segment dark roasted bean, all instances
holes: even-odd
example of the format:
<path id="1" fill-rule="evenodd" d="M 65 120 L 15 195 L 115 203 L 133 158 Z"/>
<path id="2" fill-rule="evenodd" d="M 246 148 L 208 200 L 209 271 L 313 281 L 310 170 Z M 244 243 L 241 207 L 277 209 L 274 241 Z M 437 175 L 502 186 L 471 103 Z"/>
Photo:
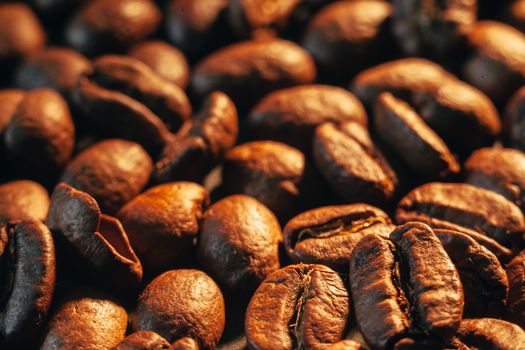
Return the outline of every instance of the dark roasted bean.
<path id="1" fill-rule="evenodd" d="M 225 322 L 224 300 L 220 290 L 213 280 L 203 272 L 196 270 L 172 270 L 159 275 L 148 285 L 139 298 L 137 307 L 131 319 L 131 326 L 134 331 L 145 330 L 155 331 L 169 341 L 174 341 L 183 337 L 191 337 L 199 343 L 199 348 L 205 350 L 214 349 L 222 334 Z"/>
<path id="2" fill-rule="evenodd" d="M 77 12 L 68 25 L 66 31 L 66 40 L 68 44 L 85 54 L 91 56 L 111 51 L 123 51 L 144 39 L 156 31 L 161 19 L 161 14 L 155 3 L 151 0 L 96 0 L 88 2 Z"/>
<path id="3" fill-rule="evenodd" d="M 258 201 L 250 197 L 242 195 L 235 195 L 224 198 L 212 205 L 203 215 L 201 232 L 199 238 L 197 255 L 200 263 L 207 272 L 220 284 L 233 293 L 251 295 L 265 278 L 279 268 L 279 244 L 282 240 L 282 232 L 277 220 L 271 211 Z"/>
<path id="4" fill-rule="evenodd" d="M 69 163 L 61 177 L 61 181 L 66 183 L 79 190 L 88 193 L 97 201 L 102 211 L 112 215 L 118 211 L 124 204 L 140 193 L 148 181 L 153 165 L 149 156 L 139 144 L 127 141 L 114 139 L 101 141 L 91 146 L 80 153 Z"/>
<path id="5" fill-rule="evenodd" d="M 78 262 L 79 266 L 86 269 L 106 286 L 121 293 L 134 293 L 142 278 L 142 267 L 130 244 L 127 236 L 119 220 L 108 215 L 102 214 L 96 201 L 86 193 L 79 191 L 64 183 L 60 183 L 55 189 L 51 197 L 51 203 L 46 221 L 47 224 L 57 238 L 59 244 L 69 247 L 69 258 Z"/>
<path id="6" fill-rule="evenodd" d="M 367 116 L 363 106 L 357 98 L 347 91 L 337 87 L 326 85 L 305 85 L 276 91 L 264 97 L 250 112 L 248 119 L 248 126 L 252 135 L 259 139 L 270 139 L 285 143 L 297 148 L 306 154 L 310 154 L 313 135 L 317 126 L 325 122 L 340 123 L 348 121 L 354 121 L 363 125 L 367 126 Z"/>
<path id="7" fill-rule="evenodd" d="M 426 225 L 419 223 L 409 223 L 395 229 L 388 240 L 378 235 L 367 235 L 354 248 L 350 263 L 350 285 L 357 323 L 368 345 L 373 349 L 403 348 L 399 343 L 412 342 L 422 345 L 427 341 L 445 342 L 453 336 L 459 328 L 464 304 L 462 285 L 457 271 L 432 229 Z"/>
<path id="8" fill-rule="evenodd" d="M 184 124 L 171 142 L 166 145 L 154 169 L 153 177 L 156 182 L 166 182 L 180 180 L 187 180 L 200 182 L 221 159 L 227 151 L 234 146 L 237 140 L 238 128 L 237 109 L 228 96 L 223 93 L 216 91 L 207 96 L 199 112 L 189 121 Z"/>
<path id="9" fill-rule="evenodd" d="M 289 221 L 284 228 L 284 239 L 286 250 L 293 263 L 312 263 L 325 265 L 337 271 L 347 273 L 348 265 L 353 248 L 365 235 L 374 234 L 387 238 L 394 227 L 386 213 L 375 207 L 364 204 L 353 204 L 349 205 L 330 206 L 309 210 L 298 215 Z"/>
<path id="10" fill-rule="evenodd" d="M 245 330 L 250 349 L 270 349 L 281 350 L 304 349 L 322 349 L 343 339 L 348 317 L 350 312 L 350 306 L 348 293 L 339 275 L 329 268 L 322 265 L 307 265 L 300 264 L 288 266 L 273 273 L 264 281 L 253 296 L 246 313 Z"/>
<path id="11" fill-rule="evenodd" d="M 313 143 L 313 153 L 315 162 L 319 170 L 338 194 L 348 202 L 363 202 L 381 205 L 385 204 L 393 197 L 398 182 L 397 177 L 386 161 L 373 144 L 367 131 L 363 126 L 354 122 L 347 122 L 340 125 L 326 123 L 317 127 Z"/>
<path id="12" fill-rule="evenodd" d="M 202 186 L 188 182 L 174 182 L 156 186 L 135 197 L 120 209 L 116 216 L 122 221 L 130 240 L 146 270 L 162 271 L 186 262 L 193 257 L 195 241 L 200 228 L 200 219 L 209 202 L 209 197 L 207 192 Z"/>
<path id="13" fill-rule="evenodd" d="M 16 224 L 0 225 L 0 345 L 20 346 L 30 344 L 44 324 L 55 289 L 55 249 L 51 233 L 47 227 L 41 223 L 34 221 L 20 221 Z"/>
<path id="14" fill-rule="evenodd" d="M 255 40 L 236 43 L 216 51 L 205 58 L 196 66 L 191 79 L 192 88 L 195 94 L 202 97 L 215 90 L 220 90 L 227 94 L 242 111 L 249 108 L 263 96 L 275 90 L 303 84 L 309 84 L 314 81 L 316 72 L 313 60 L 305 50 L 296 44 L 289 41 L 278 39 L 269 39 L 265 40 Z"/>
<path id="15" fill-rule="evenodd" d="M 154 332 L 150 331 L 139 331 L 129 335 L 125 338 L 111 350 L 167 350 L 170 346 L 166 339 Z"/>
<path id="16" fill-rule="evenodd" d="M 522 245 L 522 237 L 525 230 L 525 219 L 520 209 L 504 197 L 494 192 L 466 184 L 429 183 L 415 189 L 409 193 L 399 202 L 396 214 L 396 220 L 399 224 L 421 219 L 426 222 L 433 218 L 468 228 L 476 231 L 494 239 L 501 244 L 508 247 L 518 246 Z"/>
<path id="17" fill-rule="evenodd" d="M 63 349 L 83 349 L 87 350 L 104 349 L 110 349 L 118 344 L 125 336 L 128 317 L 126 310 L 109 296 L 89 289 L 84 290 L 76 290 L 67 294 L 59 303 L 56 311 L 49 321 L 48 329 L 40 349 L 44 350 Z"/>
<path id="18" fill-rule="evenodd" d="M 525 328 L 525 249 L 517 255 L 512 260 L 507 266 L 506 269 L 509 282 L 509 293 L 506 308 L 506 319 L 519 325 L 520 327 Z"/>

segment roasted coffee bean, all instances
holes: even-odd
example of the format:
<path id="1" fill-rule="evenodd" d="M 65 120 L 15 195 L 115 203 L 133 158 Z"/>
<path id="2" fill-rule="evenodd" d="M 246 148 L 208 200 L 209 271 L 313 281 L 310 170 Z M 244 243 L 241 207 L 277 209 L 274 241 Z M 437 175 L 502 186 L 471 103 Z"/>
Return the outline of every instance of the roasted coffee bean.
<path id="1" fill-rule="evenodd" d="M 127 202 L 140 193 L 148 181 L 153 165 L 149 156 L 139 144 L 122 140 L 114 139 L 99 142 L 89 147 L 77 155 L 68 165 L 63 173 L 60 181 L 64 182 L 81 191 L 86 192 L 96 200 L 103 212 L 110 214 L 114 214 Z"/>
<path id="2" fill-rule="evenodd" d="M 44 324 L 54 292 L 55 284 L 55 250 L 53 240 L 49 229 L 41 223 L 29 220 L 7 225 L 0 224 L 0 345 L 20 346 L 30 344 L 34 339 L 38 331 Z"/>
<path id="3" fill-rule="evenodd" d="M 38 19 L 29 6 L 19 2 L 14 2 L 10 3 L 4 3 L 0 4 L 0 35 L 2 44 L 0 50 L 0 64 L 8 66 L 15 64 L 20 60 L 43 49 L 46 41 L 46 34 Z M 5 66 L 0 69 L 5 72 Z"/>
<path id="4" fill-rule="evenodd" d="M 17 180 L 0 185 L 0 224 L 10 222 L 8 221 L 30 220 L 43 222 L 46 218 L 50 202 L 48 192 L 39 184 L 29 180 Z"/>
<path id="5" fill-rule="evenodd" d="M 464 318 L 491 317 L 502 317 L 509 290 L 509 285 L 506 273 L 495 255 L 486 248 L 467 235 L 455 231 L 436 229 L 434 231 L 449 256 L 457 269 L 461 280 L 465 297 L 464 314 Z"/>
<path id="6" fill-rule="evenodd" d="M 113 90 L 124 94 L 142 103 L 164 121 L 170 129 L 176 130 L 191 116 L 191 106 L 183 90 L 178 86 L 162 78 L 146 65 L 136 59 L 130 57 L 114 55 L 107 55 L 97 58 L 94 62 L 93 73 L 88 77 L 101 88 Z"/>
<path id="7" fill-rule="evenodd" d="M 496 240 L 501 244 L 508 247 L 519 247 L 523 245 L 523 234 L 525 230 L 525 219 L 519 207 L 497 193 L 467 184 L 439 183 L 428 183 L 411 191 L 399 202 L 396 213 L 396 222 L 401 223 L 421 220 L 430 221 L 426 218 L 434 218 L 445 221 L 474 230 Z"/>
<path id="8" fill-rule="evenodd" d="M 367 235 L 354 248 L 350 263 L 350 285 L 357 323 L 368 345 L 373 349 L 381 349 L 402 348 L 402 342 L 412 342 L 423 345 L 425 341 L 448 341 L 458 330 L 462 316 L 464 303 L 462 285 L 457 271 L 435 234 L 427 225 L 419 223 L 408 223 L 395 229 L 388 240 L 378 235 Z"/>
<path id="9" fill-rule="evenodd" d="M 169 349 L 170 350 L 198 350 L 200 349 L 197 343 L 194 339 L 188 337 L 184 337 L 184 338 L 179 339 L 173 343 Z"/>
<path id="10" fill-rule="evenodd" d="M 66 101 L 56 92 L 50 89 L 38 89 L 26 92 L 4 133 L 4 141 L 7 154 L 12 160 L 12 164 L 19 172 L 40 180 L 47 181 L 52 180 L 62 169 L 70 158 L 73 150 L 75 135 L 75 128 Z"/>
<path id="11" fill-rule="evenodd" d="M 47 333 L 40 349 L 44 350 L 61 349 L 83 349 L 87 350 L 104 349 L 110 349 L 117 345 L 125 336 L 128 316 L 124 308 L 106 294 L 91 290 L 76 290 L 66 295 L 59 303 L 56 311 L 49 321 Z"/>
<path id="12" fill-rule="evenodd" d="M 512 250 L 502 245 L 492 238 L 480 232 L 434 217 L 422 215 L 415 215 L 412 220 L 409 214 L 406 219 L 408 221 L 416 221 L 424 223 L 434 229 L 440 229 L 449 230 L 462 233 L 470 237 L 493 253 L 498 258 L 500 262 L 505 263 L 509 262 L 515 254 Z M 406 223 L 398 218 L 396 220 L 398 224 Z"/>
<path id="13" fill-rule="evenodd" d="M 477 148 L 491 145 L 496 137 L 501 131 L 501 123 L 496 108 L 487 96 L 477 89 L 457 79 L 434 63 L 426 60 L 414 58 L 407 58 L 381 64 L 364 71 L 357 75 L 352 84 L 352 91 L 364 102 L 366 107 L 371 109 L 381 92 L 387 91 L 409 102 L 424 120 L 447 144 L 453 150 L 467 154 Z M 469 130 L 469 138 L 464 137 L 463 130 Z"/>
<path id="14" fill-rule="evenodd" d="M 302 44 L 315 60 L 319 68 L 320 76 L 331 80 L 347 82 L 351 77 L 361 69 L 383 61 L 394 51 L 391 44 L 392 40 L 388 29 L 393 11 L 393 7 L 389 2 L 382 0 L 359 0 L 355 1 L 337 1 L 322 8 L 311 20 L 306 30 Z"/>
<path id="15" fill-rule="evenodd" d="M 521 327 L 525 329 L 525 249 L 513 258 L 506 268 L 509 284 L 509 292 L 506 307 L 506 313 L 505 318 L 517 324 Z"/>
<path id="16" fill-rule="evenodd" d="M 498 105 L 504 104 L 513 93 L 521 86 L 525 84 L 525 44 L 525 35 L 516 29 L 503 23 L 491 21 L 479 21 L 474 26 L 468 37 L 469 44 L 472 48 L 472 52 L 466 60 L 462 69 L 465 80 L 478 88 L 490 97 Z"/>
<path id="17" fill-rule="evenodd" d="M 300 4 L 302 0 L 247 0 L 230 0 L 228 8 L 228 18 L 232 27 L 239 36 L 250 36 L 273 35 L 284 30 L 287 26 L 289 20 L 295 8 Z"/>
<path id="18" fill-rule="evenodd" d="M 193 58 L 197 57 L 217 47 L 222 41 L 224 34 L 223 26 L 225 25 L 222 15 L 229 3 L 229 0 L 169 0 L 166 13 L 166 25 L 168 39 L 176 46 L 180 48 L 188 55 Z"/>
<path id="19" fill-rule="evenodd" d="M 215 203 L 203 214 L 201 232 L 199 238 L 197 255 L 200 263 L 218 283 L 226 287 L 229 291 L 243 295 L 251 295 L 265 278 L 279 268 L 279 244 L 282 240 L 282 233 L 277 219 L 269 209 L 253 198 L 242 195 L 233 195 L 225 198 Z"/>
<path id="20" fill-rule="evenodd" d="M 198 270 L 188 270 L 182 269 L 168 271 L 158 276 L 148 285 L 139 298 L 138 305 L 131 319 L 131 326 L 134 331 L 143 330 L 150 330 L 156 332 L 171 342 L 184 337 L 191 337 L 197 341 L 200 349 L 214 349 L 222 334 L 225 323 L 225 313 L 223 296 L 219 288 L 209 276 Z"/>
<path id="21" fill-rule="evenodd" d="M 202 97 L 215 90 L 223 91 L 233 100 L 238 108 L 243 111 L 251 106 L 265 95 L 275 90 L 303 84 L 309 84 L 314 81 L 316 72 L 314 62 L 307 52 L 296 44 L 289 41 L 277 39 L 245 41 L 227 46 L 211 54 L 205 58 L 196 66 L 191 79 L 192 89 L 196 95 Z"/>
<path id="22" fill-rule="evenodd" d="M 258 139 L 270 139 L 285 143 L 297 148 L 306 154 L 310 154 L 313 135 L 317 126 L 325 122 L 341 123 L 347 121 L 354 121 L 367 126 L 367 116 L 363 106 L 357 98 L 347 91 L 337 87 L 326 85 L 305 85 L 276 91 L 264 97 L 250 112 L 248 119 L 248 127 L 252 135 Z"/>
<path id="23" fill-rule="evenodd" d="M 139 331 L 129 335 L 125 338 L 116 346 L 111 350 L 166 350 L 170 348 L 170 344 L 161 336 L 154 332 L 150 331 Z"/>
<path id="24" fill-rule="evenodd" d="M 224 153 L 234 146 L 237 140 L 238 126 L 237 109 L 228 96 L 216 90 L 210 94 L 204 101 L 202 107 L 192 119 L 184 124 L 171 142 L 167 144 L 155 166 L 153 177 L 156 182 L 166 182 L 180 180 L 201 181 L 223 157 Z"/>
<path id="25" fill-rule="evenodd" d="M 373 144 L 366 129 L 361 125 L 354 122 L 347 122 L 340 125 L 329 123 L 321 124 L 316 130 L 313 143 L 313 154 L 316 165 L 325 178 L 340 196 L 348 202 L 363 202 L 382 205 L 388 202 L 394 194 L 397 184 L 397 177 L 388 164 Z"/>
<path id="26" fill-rule="evenodd" d="M 525 208 L 525 154 L 521 151 L 509 148 L 483 148 L 474 152 L 465 163 L 466 179 L 467 183 L 494 191 L 502 195 L 519 206 L 523 211 Z"/>
<path id="27" fill-rule="evenodd" d="M 406 58 L 383 63 L 365 70 L 358 74 L 351 83 L 351 91 L 369 108 L 374 105 L 378 95 L 384 91 L 388 91 L 401 98 L 408 100 L 414 92 L 433 91 L 437 89 L 446 81 L 450 79 L 454 79 L 452 75 L 446 71 L 439 65 L 429 60 L 418 58 Z"/>
<path id="28" fill-rule="evenodd" d="M 45 88 L 50 88 L 58 90 L 69 101 L 71 101 L 73 91 L 81 74 L 91 69 L 91 64 L 88 59 L 79 53 L 69 48 L 50 48 L 31 56 L 18 68 L 15 78 L 15 85 L 23 89 Z"/>
<path id="29" fill-rule="evenodd" d="M 161 77 L 183 88 L 187 86 L 189 79 L 189 68 L 188 63 L 183 53 L 178 49 L 161 40 L 153 40 L 141 43 L 135 46 L 128 52 L 129 56 L 133 57 L 141 61 L 147 65 L 156 73 Z"/>
<path id="30" fill-rule="evenodd" d="M 453 54 L 457 55 L 465 46 L 466 38 L 477 20 L 477 1 L 465 0 L 439 1 L 429 1 L 394 0 L 392 4 L 394 8 L 392 19 L 392 31 L 405 54 L 412 56 L 427 55 L 440 58 L 449 57 Z"/>
<path id="31" fill-rule="evenodd" d="M 523 137 L 525 126 L 524 120 L 525 114 L 525 87 L 522 87 L 513 95 L 506 107 L 504 123 L 505 127 L 505 135 L 511 147 L 525 151 L 525 140 Z"/>
<path id="32" fill-rule="evenodd" d="M 288 219 L 295 213 L 300 203 L 301 183 L 305 174 L 305 157 L 300 151 L 284 144 L 272 141 L 256 141 L 243 144 L 235 147 L 226 153 L 222 170 L 222 183 L 225 193 L 234 194 L 239 193 L 254 197 L 267 206 L 281 219 Z"/>
<path id="33" fill-rule="evenodd" d="M 516 325 L 502 320 L 489 318 L 482 318 L 478 319 L 466 319 L 462 321 L 457 336 L 463 344 L 459 349 L 484 349 L 507 350 L 517 350 L 525 348 L 525 331 Z"/>
<path id="34" fill-rule="evenodd" d="M 375 106 L 374 125 L 376 132 L 384 143 L 407 165 L 410 170 L 428 178 L 444 177 L 459 172 L 460 166 L 444 142 L 423 120 L 412 108 L 409 104 L 395 97 L 390 93 L 386 92 L 379 95 Z"/>
<path id="35" fill-rule="evenodd" d="M 374 234 L 387 237 L 394 228 L 388 215 L 378 208 L 364 204 L 349 204 L 351 205 L 328 206 L 310 210 L 297 215 L 287 223 L 284 229 L 284 242 L 288 255 L 293 263 L 312 263 L 325 265 L 337 271 L 348 273 L 348 264 L 353 248 L 365 235 Z"/>
<path id="36" fill-rule="evenodd" d="M 96 201 L 91 196 L 64 183 L 60 183 L 55 189 L 51 197 L 51 203 L 46 221 L 47 224 L 57 239 L 57 244 L 62 245 L 67 252 L 71 261 L 77 262 L 80 268 L 86 269 L 99 281 L 113 291 L 117 291 L 121 293 L 134 293 L 142 278 L 142 268 L 141 263 L 135 254 L 126 234 L 119 220 L 108 215 L 102 214 Z"/>
<path id="37" fill-rule="evenodd" d="M 195 241 L 200 227 L 199 223 L 203 213 L 209 202 L 209 197 L 207 192 L 202 186 L 188 182 L 176 182 L 153 187 L 134 198 L 121 208 L 117 214 L 124 226 L 131 242 L 146 270 L 163 271 L 186 262 L 193 257 Z"/>
<path id="38" fill-rule="evenodd" d="M 86 3 L 74 16 L 66 28 L 66 40 L 68 44 L 84 54 L 91 56 L 108 52 L 122 51 L 143 40 L 156 31 L 161 19 L 161 14 L 154 1 L 148 0 L 94 0 Z"/>
<path id="39" fill-rule="evenodd" d="M 277 350 L 308 349 L 323 349 L 343 339 L 350 311 L 350 305 L 348 293 L 340 276 L 328 267 L 321 265 L 307 265 L 300 264 L 288 266 L 273 273 L 264 281 L 253 296 L 246 312 L 245 330 L 248 344 L 251 349 L 273 349 Z"/>
<path id="40" fill-rule="evenodd" d="M 93 71 L 80 78 L 74 95 L 75 101 L 78 106 L 94 125 L 110 136 L 120 137 L 141 143 L 148 151 L 153 152 L 162 148 L 171 137 L 168 128 L 176 130 L 191 116 L 191 105 L 183 90 L 176 85 L 160 77 L 147 66 L 138 60 L 130 57 L 113 55 L 105 55 L 95 60 Z"/>

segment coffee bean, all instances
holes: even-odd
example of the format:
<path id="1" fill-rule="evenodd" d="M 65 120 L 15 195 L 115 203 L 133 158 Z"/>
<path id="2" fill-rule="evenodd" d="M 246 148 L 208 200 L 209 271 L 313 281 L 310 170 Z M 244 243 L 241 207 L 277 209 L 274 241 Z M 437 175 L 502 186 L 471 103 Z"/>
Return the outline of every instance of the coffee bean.
<path id="1" fill-rule="evenodd" d="M 525 190 L 525 181 L 523 180 L 525 176 L 525 154 L 521 151 L 509 148 L 483 148 L 474 152 L 465 163 L 466 179 L 467 183 L 494 191 L 502 195 L 525 210 L 525 196 L 522 194 Z"/>
<path id="2" fill-rule="evenodd" d="M 248 117 L 248 126 L 251 133 L 256 139 L 270 139 L 285 143 L 297 148 L 307 154 L 311 153 L 311 147 L 313 135 L 317 126 L 325 122 L 341 123 L 347 121 L 354 121 L 363 125 L 367 126 L 367 115 L 362 105 L 358 99 L 346 90 L 337 87 L 326 85 L 305 85 L 276 91 L 266 96 L 252 108 Z"/>
<path id="3" fill-rule="evenodd" d="M 122 221 L 130 240 L 146 270 L 161 271 L 166 270 L 179 264 L 186 263 L 193 257 L 195 241 L 200 228 L 200 220 L 204 211 L 209 203 L 209 195 L 203 187 L 194 183 L 186 182 L 176 182 L 153 187 L 134 198 L 120 209 L 116 216 Z"/>
<path id="4" fill-rule="evenodd" d="M 64 183 L 60 183 L 55 189 L 51 197 L 51 203 L 46 222 L 65 252 L 69 254 L 68 258 L 73 262 L 77 262 L 79 267 L 87 270 L 106 287 L 124 294 L 133 293 L 138 286 L 142 278 L 142 267 L 129 242 L 127 235 L 118 219 L 101 213 L 98 204 L 91 196 Z"/>
<path id="5" fill-rule="evenodd" d="M 236 195 L 227 197 L 215 203 L 203 215 L 201 233 L 199 239 L 197 255 L 200 263 L 219 284 L 225 286 L 227 290 L 240 295 L 250 295 L 266 277 L 279 268 L 279 244 L 282 240 L 282 232 L 277 220 L 271 211 L 258 201 L 250 197 L 242 195 Z"/>
<path id="6" fill-rule="evenodd" d="M 68 44 L 88 56 L 92 56 L 110 51 L 123 51 L 144 39 L 156 31 L 161 19 L 161 14 L 155 3 L 150 0 L 94 0 L 86 3 L 74 16 L 66 28 L 65 38 Z"/>
<path id="7" fill-rule="evenodd" d="M 135 46 L 128 52 L 128 55 L 141 61 L 147 65 L 156 73 L 161 77 L 183 88 L 187 86 L 189 79 L 189 68 L 188 63 L 183 53 L 178 49 L 163 41 L 157 40 L 153 40 L 149 41 L 146 41 Z"/>
<path id="8" fill-rule="evenodd" d="M 409 104 L 395 97 L 390 93 L 386 92 L 379 95 L 375 106 L 374 123 L 375 130 L 383 142 L 413 171 L 427 177 L 444 177 L 459 172 L 459 165 L 445 143 L 423 120 L 412 108 Z"/>
<path id="9" fill-rule="evenodd" d="M 40 349 L 45 350 L 59 349 L 111 349 L 124 339 L 128 320 L 128 316 L 124 308 L 106 294 L 89 289 L 80 289 L 68 293 L 59 303 L 56 311 L 49 321 L 48 329 Z"/>
<path id="10" fill-rule="evenodd" d="M 509 289 L 509 283 L 505 271 L 496 256 L 469 236 L 455 231 L 436 229 L 434 231 L 449 256 L 457 269 L 462 283 L 465 298 L 464 313 L 464 318 L 495 317 L 502 317 L 506 302 Z"/>
<path id="11" fill-rule="evenodd" d="M 306 51 L 297 45 L 289 41 L 278 39 L 266 39 L 268 40 L 245 41 L 227 46 L 211 54 L 205 58 L 195 67 L 191 80 L 193 92 L 198 96 L 202 97 L 215 90 L 220 90 L 227 94 L 235 103 L 238 108 L 243 111 L 249 108 L 263 96 L 275 90 L 303 84 L 308 84 L 314 81 L 316 72 L 314 62 Z"/>
<path id="12" fill-rule="evenodd" d="M 352 253 L 350 264 L 350 285 L 357 323 L 367 343 L 372 349 L 399 348 L 399 342 L 413 342 L 420 344 L 428 340 L 433 340 L 445 342 L 455 334 L 460 325 L 464 306 L 463 291 L 458 273 L 434 232 L 426 225 L 418 223 L 408 223 L 395 229 L 390 235 L 390 240 L 377 235 L 367 235 L 357 244 Z"/>
<path id="13" fill-rule="evenodd" d="M 462 321 L 458 333 L 458 337 L 462 343 L 468 346 L 468 349 L 487 349 L 510 350 L 517 350 L 525 347 L 525 332 L 519 326 L 502 320 L 487 318 L 479 319 L 467 319 Z"/>
<path id="14" fill-rule="evenodd" d="M 12 164 L 18 171 L 40 180 L 47 181 L 53 180 L 67 163 L 72 154 L 75 136 L 75 128 L 66 101 L 56 92 L 50 89 L 38 89 L 29 91 L 25 94 L 4 133 L 4 141 L 7 154 L 12 160 Z"/>
<path id="15" fill-rule="evenodd" d="M 502 3 L 506 5 L 505 11 L 503 17 L 505 22 L 509 24 L 523 32 L 524 32 L 525 28 L 525 1 L 521 0 L 514 0 L 516 1 L 510 1 L 507 5 L 505 1 Z"/>
<path id="16" fill-rule="evenodd" d="M 225 156 L 222 174 L 223 188 L 226 193 L 232 194 L 239 193 L 254 197 L 270 208 L 278 217 L 286 219 L 293 215 L 299 204 L 300 187 L 305 171 L 305 157 L 300 151 L 281 143 L 270 141 L 256 141 L 243 144 L 233 148 Z"/>
<path id="17" fill-rule="evenodd" d="M 208 52 L 219 46 L 224 40 L 223 36 L 225 36 L 223 15 L 229 3 L 229 0 L 169 0 L 166 11 L 166 29 L 168 39 L 176 46 L 180 48 L 188 55 L 193 58 L 199 57 L 203 54 Z"/>
<path id="18" fill-rule="evenodd" d="M 81 54 L 69 48 L 50 48 L 33 55 L 23 62 L 16 72 L 15 79 L 15 85 L 23 89 L 50 88 L 57 90 L 69 101 L 71 101 L 73 91 L 80 76 L 85 72 L 91 70 L 91 64 L 89 60 Z"/>
<path id="19" fill-rule="evenodd" d="M 287 252 L 293 263 L 312 263 L 325 265 L 337 271 L 348 273 L 348 264 L 353 248 L 363 237 L 369 234 L 376 234 L 386 238 L 394 228 L 388 215 L 378 208 L 364 204 L 349 204 L 351 205 L 328 206 L 310 210 L 297 215 L 287 223 L 284 229 L 284 241 Z"/>
<path id="20" fill-rule="evenodd" d="M 110 55 L 106 55 L 100 57 L 95 60 L 92 74 L 89 76 L 92 81 L 102 88 L 113 90 L 124 94 L 140 102 L 162 119 L 165 124 L 172 130 L 176 130 L 191 116 L 191 106 L 186 95 L 182 89 L 176 85 L 162 78 L 146 65 L 136 59 L 124 56 Z"/>
<path id="21" fill-rule="evenodd" d="M 220 92 L 216 91 L 208 95 L 198 113 L 194 115 L 192 119 L 185 123 L 177 133 L 172 141 L 166 145 L 155 166 L 153 177 L 156 182 L 166 182 L 180 180 L 187 180 L 201 182 L 204 178 L 222 158 L 227 151 L 234 146 L 237 140 L 238 128 L 237 109 L 228 96 Z"/>
<path id="22" fill-rule="evenodd" d="M 10 221 L 30 220 L 43 222 L 46 218 L 50 202 L 48 192 L 39 184 L 29 180 L 17 180 L 0 185 L 0 198 L 3 198 L 0 202 L 0 223 L 6 223 Z"/>
<path id="23" fill-rule="evenodd" d="M 446 143 L 454 151 L 468 154 L 477 148 L 491 145 L 496 137 L 501 131 L 501 123 L 496 109 L 490 99 L 477 89 L 457 79 L 438 65 L 424 59 L 407 58 L 381 64 L 366 70 L 357 75 L 352 84 L 352 91 L 364 102 L 366 107 L 371 109 L 379 94 L 384 91 L 388 91 L 411 104 L 423 119 Z M 464 138 L 463 130 L 469 130 L 470 137 Z"/>
<path id="24" fill-rule="evenodd" d="M 43 49 L 46 41 L 46 34 L 42 26 L 30 7 L 20 2 L 14 2 L 0 4 L 0 35 L 2 38 L 2 47 L 0 51 L 0 64 L 5 65 L 9 67 L 16 63 L 20 60 Z M 0 70 L 7 71 L 5 66 Z"/>
<path id="25" fill-rule="evenodd" d="M 358 0 L 356 1 L 336 1 L 323 7 L 310 21 L 306 30 L 302 44 L 315 60 L 319 68 L 320 76 L 331 80 L 347 82 L 352 76 L 364 68 L 388 59 L 394 50 L 389 29 L 390 19 L 393 12 L 393 7 L 389 2 L 381 0 Z"/>
<path id="26" fill-rule="evenodd" d="M 96 200 L 103 212 L 114 214 L 127 202 L 140 193 L 148 181 L 153 165 L 149 156 L 139 144 L 122 140 L 106 140 L 96 143 L 80 153 L 69 163 L 61 177 L 61 181 L 66 183 L 79 190 L 86 192 Z"/>
<path id="27" fill-rule="evenodd" d="M 367 131 L 363 126 L 354 122 L 347 122 L 340 125 L 335 125 L 331 123 L 326 123 L 317 127 L 313 143 L 313 153 L 315 162 L 319 170 L 338 194 L 348 202 L 363 202 L 382 205 L 387 203 L 393 197 L 397 184 L 397 177 L 383 157 L 373 144 Z"/>
<path id="28" fill-rule="evenodd" d="M 525 60 L 525 35 L 516 29 L 503 23 L 492 21 L 479 21 L 474 26 L 468 36 L 468 40 L 472 53 L 467 57 L 462 70 L 463 75 L 466 81 L 477 87 L 486 94 L 499 105 L 504 104 L 517 89 L 525 83 L 525 71 L 522 67 Z"/>
<path id="29" fill-rule="evenodd" d="M 228 8 L 228 18 L 231 25 L 238 36 L 251 36 L 274 35 L 286 28 L 290 17 L 295 9 L 301 2 L 301 0 L 285 0 L 269 1 L 265 0 L 261 1 L 257 0 L 230 0 Z"/>
<path id="30" fill-rule="evenodd" d="M 322 265 L 307 265 L 300 264 L 288 266 L 273 273 L 264 281 L 253 296 L 246 313 L 245 330 L 249 347 L 255 349 L 280 349 L 284 350 L 301 349 L 319 349 L 342 340 L 345 335 L 345 330 L 350 310 L 350 306 L 348 293 L 339 275 L 329 268 Z"/>
<path id="31" fill-rule="evenodd" d="M 151 331 L 139 331 L 129 335 L 125 338 L 111 350 L 166 350 L 170 348 L 170 344 L 162 337 L 156 333 Z"/>
<path id="32" fill-rule="evenodd" d="M 53 296 L 55 285 L 55 249 L 52 237 L 48 228 L 40 222 L 26 220 L 14 224 L 0 225 L 0 344 L 15 346 L 28 345 L 36 337 L 38 331 L 44 324 Z"/>
<path id="33" fill-rule="evenodd" d="M 405 54 L 412 56 L 429 55 L 435 57 L 445 58 L 457 53 L 464 49 L 467 36 L 477 20 L 477 1 L 456 0 L 444 2 L 434 2 L 428 3 L 406 0 L 394 0 L 392 4 L 394 8 L 392 19 L 392 31 Z"/>
<path id="34" fill-rule="evenodd" d="M 505 318 L 515 323 L 525 329 L 525 249 L 516 255 L 506 267 L 509 284 L 509 292 L 507 301 Z"/>
<path id="35" fill-rule="evenodd" d="M 524 231 L 525 220 L 521 211 L 518 207 L 504 197 L 494 192 L 466 184 L 428 183 L 415 189 L 409 193 L 399 202 L 396 213 L 396 222 L 401 223 L 422 219 L 427 222 L 427 218 L 434 218 L 471 229 L 492 238 L 504 246 L 510 247 L 522 245 L 522 236 Z"/>
<path id="36" fill-rule="evenodd" d="M 138 305 L 131 319 L 131 326 L 134 331 L 149 330 L 156 332 L 171 342 L 184 337 L 190 337 L 198 341 L 200 349 L 214 349 L 222 334 L 225 322 L 224 300 L 221 291 L 212 279 L 203 272 L 196 270 L 182 270 L 168 271 L 158 276 L 148 285 L 139 298 Z"/>

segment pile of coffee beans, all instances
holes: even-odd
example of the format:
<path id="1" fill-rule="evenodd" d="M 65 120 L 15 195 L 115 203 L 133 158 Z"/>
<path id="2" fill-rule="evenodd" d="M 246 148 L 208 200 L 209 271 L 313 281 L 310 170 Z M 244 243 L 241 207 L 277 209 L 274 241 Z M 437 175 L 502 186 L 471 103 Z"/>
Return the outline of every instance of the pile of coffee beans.
<path id="1" fill-rule="evenodd" d="M 521 350 L 525 349 L 525 0 L 0 0 L 0 350 Z"/>

